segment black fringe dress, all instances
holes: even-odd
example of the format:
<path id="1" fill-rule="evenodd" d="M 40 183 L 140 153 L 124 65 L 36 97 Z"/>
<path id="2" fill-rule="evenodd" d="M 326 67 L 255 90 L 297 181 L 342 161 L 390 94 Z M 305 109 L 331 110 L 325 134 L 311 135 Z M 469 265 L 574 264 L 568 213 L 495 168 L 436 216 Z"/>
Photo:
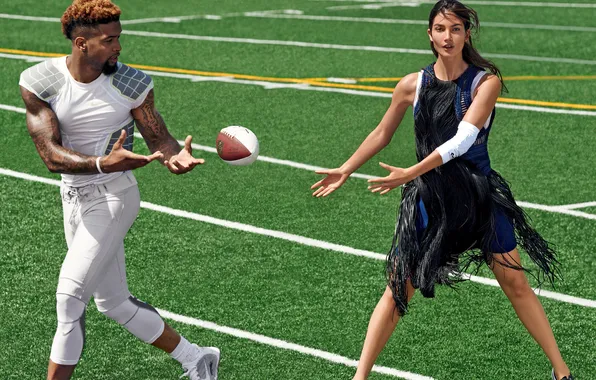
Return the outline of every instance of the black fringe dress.
<path id="1" fill-rule="evenodd" d="M 529 225 L 526 214 L 515 202 L 508 184 L 497 172 L 491 169 L 487 146 L 488 137 L 495 115 L 494 109 L 472 147 L 463 155 L 423 175 L 404 185 L 392 246 L 387 259 L 387 279 L 400 315 L 407 311 L 406 280 L 410 279 L 414 287 L 426 297 L 434 297 L 436 284 L 452 285 L 461 279 L 461 273 L 472 264 L 491 263 L 495 254 L 505 254 L 519 245 L 539 268 L 536 276 L 541 283 L 546 277 L 551 283 L 558 275 L 557 261 L 552 247 Z M 482 69 L 472 65 L 455 81 L 444 81 L 436 79 L 433 63 L 421 71 L 414 106 L 414 114 L 417 158 L 420 162 L 443 143 L 455 135 L 458 126 L 472 102 L 473 91 L 481 77 L 487 73 Z M 513 260 L 504 255 L 506 265 L 519 270 L 529 271 Z"/>

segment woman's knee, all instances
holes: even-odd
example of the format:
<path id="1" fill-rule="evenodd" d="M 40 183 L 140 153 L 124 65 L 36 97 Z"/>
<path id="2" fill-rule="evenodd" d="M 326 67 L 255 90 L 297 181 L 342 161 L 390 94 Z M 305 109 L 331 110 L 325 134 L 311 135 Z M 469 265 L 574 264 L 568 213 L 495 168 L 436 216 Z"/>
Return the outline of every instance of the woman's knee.
<path id="1" fill-rule="evenodd" d="M 504 291 L 510 296 L 520 298 L 525 296 L 528 294 L 533 292 L 528 282 L 523 270 L 508 269 L 501 278 L 499 282 Z"/>
<path id="2" fill-rule="evenodd" d="M 409 280 L 408 280 L 406 285 L 407 289 L 407 293 L 408 301 L 410 301 L 413 296 L 415 292 L 415 289 Z M 383 295 L 383 298 L 390 300 L 394 300 L 393 293 L 392 289 L 388 286 L 387 285 Z"/>

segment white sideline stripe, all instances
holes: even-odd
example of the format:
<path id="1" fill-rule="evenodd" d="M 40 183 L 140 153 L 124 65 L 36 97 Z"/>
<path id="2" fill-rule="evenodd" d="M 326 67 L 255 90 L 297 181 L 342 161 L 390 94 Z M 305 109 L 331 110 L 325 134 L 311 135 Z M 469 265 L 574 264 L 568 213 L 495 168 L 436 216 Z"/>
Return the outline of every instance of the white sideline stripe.
<path id="1" fill-rule="evenodd" d="M 328 76 L 327 81 L 333 83 L 351 84 L 355 84 L 359 83 L 356 81 L 358 80 L 347 78 L 329 77 Z"/>
<path id="2" fill-rule="evenodd" d="M 258 160 L 265 162 L 287 166 L 310 171 L 324 170 L 328 168 L 305 164 L 296 162 L 288 160 L 278 159 L 270 157 L 259 155 L 257 159 Z M 192 143 L 191 145 L 193 149 L 199 150 L 211 153 L 217 153 L 217 150 L 213 147 Z M 373 176 L 357 173 L 353 173 L 351 177 L 366 179 L 377 178 Z M 142 135 L 135 131 L 134 135 L 136 138 L 143 139 Z M 180 140 L 176 140 L 181 146 L 184 145 L 184 141 Z"/>
<path id="3" fill-rule="evenodd" d="M 264 162 L 288 166 L 300 169 L 311 171 L 325 170 L 326 168 L 297 162 L 259 155 L 257 159 Z M 546 211 L 550 211 L 550 208 L 555 207 L 558 211 L 555 212 L 566 213 L 562 211 L 574 208 L 588 207 L 596 204 L 596 202 L 590 202 L 586 203 L 560 206 L 550 206 L 540 205 L 524 202 L 517 202 L 520 203 L 524 203 L 528 208 L 549 207 L 549 209 L 541 209 Z M 212 153 L 217 153 L 216 149 L 212 147 L 193 143 L 191 148 Z M 26 110 L 23 108 L 0 104 L 0 109 L 26 114 Z M 377 178 L 372 175 L 357 173 L 353 173 L 350 177 L 365 179 Z M 142 135 L 135 131 L 134 136 L 138 138 L 143 139 Z M 585 215 L 589 220 L 595 215 L 584 213 L 580 213 Z M 184 145 L 184 141 L 180 140 L 177 140 L 180 145 Z M 573 216 L 579 212 L 574 212 L 574 214 L 568 214 Z"/>
<path id="4" fill-rule="evenodd" d="M 0 58 L 23 60 L 24 60 L 28 62 L 41 62 L 49 58 L 47 57 L 40 57 L 24 55 L 0 53 Z"/>
<path id="5" fill-rule="evenodd" d="M 583 218 L 592 220 L 596 220 L 596 214 L 592 214 L 584 212 L 573 210 L 566 207 L 565 205 L 561 206 L 552 206 L 536 204 L 520 201 L 516 201 L 517 204 L 522 207 L 541 210 L 542 211 L 564 214 Z"/>
<path id="6" fill-rule="evenodd" d="M 260 86 L 266 89 L 290 89 L 321 92 L 329 92 L 363 96 L 372 97 L 391 98 L 391 93 L 386 93 L 371 91 L 366 91 L 328 87 L 319 87 L 304 83 L 280 83 L 264 81 L 238 79 L 231 77 L 215 77 L 185 74 L 170 73 L 148 70 L 142 70 L 146 73 L 155 76 L 168 77 L 189 80 L 193 82 L 217 82 Z M 596 116 L 596 112 L 594 112 L 594 116 Z"/>
<path id="7" fill-rule="evenodd" d="M 585 307 L 596 308 L 596 301 L 581 298 L 562 294 L 546 290 L 540 289 L 533 289 L 534 293 L 539 296 L 563 302 L 571 303 Z M 462 277 L 466 278 L 474 282 L 490 286 L 500 287 L 499 282 L 495 279 L 486 278 L 468 274 L 464 274 Z"/>
<path id="8" fill-rule="evenodd" d="M 571 204 L 560 206 L 562 208 L 568 209 L 568 210 L 581 208 L 590 207 L 596 206 L 596 202 L 582 202 L 584 203 Z"/>
<path id="9" fill-rule="evenodd" d="M 370 97 L 391 98 L 392 94 L 388 93 L 347 89 L 328 87 L 319 87 L 306 84 L 275 83 L 264 81 L 258 81 L 238 79 L 230 77 L 213 77 L 185 74 L 181 74 L 144 70 L 145 73 L 155 76 L 176 78 L 189 80 L 193 82 L 220 82 L 236 84 L 253 85 L 261 86 L 266 89 L 279 89 L 286 88 L 298 90 L 321 92 L 328 92 Z M 501 103 L 497 103 L 495 107 L 517 110 L 545 113 L 565 114 L 583 116 L 596 116 L 596 111 L 573 110 L 543 107 L 527 106 Z M 39 62 L 49 58 L 41 57 L 34 57 L 22 55 L 16 55 L 0 53 L 0 58 L 17 59 L 21 59 L 30 62 Z"/>
<path id="10" fill-rule="evenodd" d="M 121 21 L 121 24 L 126 25 L 146 23 L 164 22 L 167 23 L 179 23 L 185 20 L 201 19 L 212 20 L 221 20 L 223 16 L 217 15 L 204 14 L 204 15 L 178 16 L 161 17 L 153 18 L 134 19 Z M 231 16 L 237 14 L 229 14 L 225 16 Z"/>
<path id="11" fill-rule="evenodd" d="M 223 37 L 211 36 L 191 35 L 171 33 L 164 33 L 130 30 L 123 30 L 122 34 L 146 37 L 166 38 L 205 41 L 264 45 L 283 46 L 341 50 L 382 52 L 408 54 L 429 55 L 433 54 L 430 50 L 401 48 L 376 46 L 354 45 L 331 44 L 315 43 L 299 41 L 275 40 L 269 40 L 246 38 Z M 483 57 L 542 62 L 563 63 L 589 65 L 596 65 L 596 60 L 590 60 L 567 58 L 526 56 L 495 53 L 482 53 Z"/>
<path id="12" fill-rule="evenodd" d="M 395 24 L 425 25 L 429 22 L 425 20 L 395 19 L 359 17 L 325 16 L 311 15 L 305 15 L 293 13 L 289 14 L 285 13 L 281 14 L 273 12 L 287 12 L 290 10 L 281 10 L 277 11 L 256 11 L 240 13 L 226 14 L 222 16 L 205 14 L 206 15 L 176 16 L 123 20 L 120 22 L 124 25 L 161 22 L 166 23 L 179 23 L 185 20 L 203 19 L 212 20 L 220 20 L 226 17 L 231 17 L 242 16 L 254 18 L 300 19 L 318 21 L 340 21 L 372 23 Z M 494 22 L 483 22 L 482 25 L 488 27 L 514 28 L 523 29 L 557 30 L 585 32 L 596 32 L 596 27 L 573 26 L 553 25 L 525 24 Z M 60 22 L 59 18 L 24 16 L 18 15 L 0 14 L 0 18 L 16 19 L 37 21 Z"/>
<path id="13" fill-rule="evenodd" d="M 0 13 L 0 18 L 9 19 L 13 19 L 31 21 L 39 21 L 50 22 L 59 23 L 61 18 L 44 17 L 32 16 L 20 15 L 8 14 Z"/>
<path id="14" fill-rule="evenodd" d="M 177 314 L 158 308 L 157 310 L 161 316 L 179 322 L 200 327 L 220 333 L 244 339 L 286 350 L 298 352 L 307 355 L 323 359 L 335 363 L 344 365 L 350 367 L 357 367 L 358 361 L 342 356 L 317 349 L 304 346 L 278 339 L 230 327 L 218 325 L 212 322 L 197 319 Z M 391 368 L 375 365 L 371 371 L 411 380 L 433 380 L 433 378 Z"/>
<path id="15" fill-rule="evenodd" d="M 0 168 L 0 174 L 12 177 L 26 180 L 34 182 L 38 182 L 51 185 L 57 186 L 61 186 L 61 181 L 53 179 L 32 175 L 28 174 L 7 169 Z"/>
<path id="16" fill-rule="evenodd" d="M 420 25 L 427 25 L 429 21 L 425 20 L 397 19 L 380 18 L 358 17 L 329 16 L 309 15 L 283 14 L 260 12 L 248 12 L 243 15 L 247 17 L 258 18 L 295 19 L 318 21 L 335 21 L 358 22 L 370 23 L 393 24 Z M 507 28 L 528 29 L 555 30 L 587 32 L 596 32 L 596 27 L 571 26 L 553 25 L 525 24 L 494 22 L 483 22 L 481 26 L 492 27 Z"/>
<path id="17" fill-rule="evenodd" d="M 521 207 L 536 209 L 543 211 L 564 214 L 594 220 L 596 220 L 596 215 L 588 213 L 572 210 L 576 208 L 588 207 L 596 204 L 596 202 L 589 202 L 565 205 L 552 206 L 548 205 L 537 204 L 521 201 L 516 202 Z M 286 160 L 263 156 L 257 158 L 262 161 L 312 171 L 323 170 L 327 168 Z M 212 147 L 193 143 L 191 148 L 212 153 L 217 153 L 216 149 Z M 21 113 L 25 114 L 26 110 L 23 108 L 0 104 L 0 109 Z M 358 173 L 353 173 L 351 177 L 365 179 L 377 178 L 375 176 Z M 139 133 L 135 131 L 134 136 L 141 139 L 144 137 Z M 181 145 L 185 145 L 183 140 L 176 140 Z"/>
<path id="18" fill-rule="evenodd" d="M 596 8 L 596 4 L 592 3 L 565 3 L 543 2 L 530 2 L 496 1 L 469 0 L 464 3 L 472 5 L 494 5 L 501 6 L 524 7 L 540 7 L 563 8 Z M 322 1 L 327 2 L 331 1 L 340 2 L 350 2 L 373 3 L 371 4 L 366 4 L 358 6 L 348 6 L 352 8 L 361 8 L 367 5 L 374 5 L 391 4 L 391 6 L 408 6 L 406 7 L 418 6 L 422 4 L 435 4 L 437 1 L 419 0 L 407 0 L 403 1 L 381 0 L 309 0 L 312 1 Z"/>
<path id="19" fill-rule="evenodd" d="M 179 322 L 204 328 L 210 330 L 240 338 L 251 340 L 260 343 L 275 347 L 298 352 L 308 355 L 324 359 L 332 362 L 352 367 L 357 367 L 358 362 L 354 360 L 335 354 L 317 349 L 307 347 L 281 340 L 229 327 L 218 325 L 212 322 L 204 321 L 170 312 L 162 309 L 157 309 L 162 316 Z M 380 373 L 413 380 L 433 380 L 433 378 L 420 375 L 387 367 L 379 366 L 374 366 L 373 371 Z M 0 168 L 0 174 L 30 181 L 39 182 L 56 186 L 60 186 L 60 181 L 31 175 Z M 182 216 L 174 212 L 182 212 L 184 216 L 187 212 L 165 208 L 145 202 L 141 202 L 141 207 L 169 214 L 175 216 Z M 254 233 L 258 232 L 237 228 L 240 226 L 253 227 L 233 222 L 229 222 L 208 217 L 206 218 L 223 223 L 213 223 L 208 220 L 203 220 L 191 217 L 190 219 L 197 220 Z M 225 225 L 226 222 L 233 224 L 230 226 Z M 194 214 L 200 217 L 204 217 L 202 215 Z"/>
<path id="20" fill-rule="evenodd" d="M 369 3 L 362 5 L 333 6 L 327 7 L 326 10 L 339 10 L 360 9 L 371 9 L 375 10 L 383 8 L 392 7 L 416 7 L 420 6 L 420 3 L 410 2 L 383 2 L 379 3 Z"/>
<path id="21" fill-rule="evenodd" d="M 156 18 L 145 18 L 139 19 L 125 20 L 121 20 L 121 24 L 124 25 L 128 25 L 146 23 L 160 22 L 171 23 L 179 23 L 182 21 L 177 17 L 160 17 Z"/>
<path id="22" fill-rule="evenodd" d="M 483 22 L 482 26 L 496 27 L 509 28 L 530 29 L 557 30 L 567 31 L 590 32 L 596 32 L 596 27 L 575 26 L 551 25 L 529 24 L 501 23 L 503 22 Z"/>
<path id="23" fill-rule="evenodd" d="M 141 202 L 141 207 L 175 216 L 216 225 L 223 227 L 256 234 L 264 236 L 273 237 L 307 246 L 319 248 L 352 255 L 366 257 L 371 259 L 384 260 L 386 256 L 377 253 L 353 248 L 297 235 L 258 227 L 237 222 L 229 221 L 208 216 L 149 203 L 147 202 Z"/>
<path id="24" fill-rule="evenodd" d="M 323 170 L 327 168 L 306 164 L 300 163 L 288 160 L 278 159 L 259 155 L 258 160 L 265 162 L 288 166 L 300 169 L 311 171 Z M 26 110 L 23 108 L 0 104 L 0 109 L 25 114 Z M 198 144 L 192 143 L 192 148 L 195 149 L 212 153 L 217 153 L 215 148 Z M 357 173 L 353 173 L 350 177 L 366 179 L 377 178 L 374 176 Z M 142 135 L 136 131 L 134 134 L 135 138 L 143 139 Z M 176 140 L 180 145 L 184 145 L 184 141 L 180 140 Z"/>
<path id="25" fill-rule="evenodd" d="M 391 0 L 310 0 L 308 1 L 323 2 L 341 2 L 362 3 L 377 3 L 390 2 L 392 3 L 397 1 Z M 417 0 L 402 0 L 402 2 L 407 3 L 420 2 Z"/>
<path id="26" fill-rule="evenodd" d="M 209 36 L 154 32 L 131 30 L 125 30 L 121 33 L 125 34 L 146 37 L 181 39 L 203 41 L 220 42 L 241 43 L 246 44 L 269 45 L 286 46 L 344 50 L 359 50 L 383 52 L 404 53 L 430 55 L 433 53 L 429 50 L 373 46 L 314 43 L 299 41 L 277 40 L 271 40 L 247 38 Z"/>
<path id="27" fill-rule="evenodd" d="M 167 17 L 145 18 L 141 19 L 121 20 L 121 24 L 125 25 L 147 23 L 155 22 L 178 23 L 185 19 L 190 19 L 201 18 L 213 20 L 221 19 L 221 16 L 211 15 L 198 15 L 187 17 L 183 16 Z M 61 23 L 60 18 L 31 16 L 0 13 L 0 18 L 33 21 L 49 22 L 56 23 Z"/>
<path id="28" fill-rule="evenodd" d="M 596 8 L 596 4 L 592 3 L 565 3 L 543 2 L 527 2 L 529 1 L 522 2 L 494 1 L 469 0 L 465 3 L 475 5 L 486 5 L 509 6 L 532 7 L 543 7 L 566 8 Z M 419 3 L 430 4 L 434 4 L 434 1 L 418 1 Z"/>
<path id="29" fill-rule="evenodd" d="M 331 44 L 314 43 L 298 41 L 268 40 L 245 38 L 222 37 L 179 34 L 151 32 L 145 31 L 123 30 L 121 34 L 150 37 L 180 39 L 206 41 L 265 45 L 286 46 L 327 49 L 361 51 L 369 51 L 408 54 L 429 55 L 433 53 L 429 50 L 402 48 L 375 46 L 353 45 Z M 485 57 L 528 61 L 590 65 L 596 65 L 596 61 L 570 58 L 542 57 L 493 53 L 481 53 Z M 0 14 L 0 18 L 11 18 L 24 17 L 28 20 L 32 18 L 31 16 L 25 16 Z M 48 21 L 46 17 L 39 21 Z"/>
<path id="30" fill-rule="evenodd" d="M 497 103 L 496 106 L 497 108 L 501 108 L 517 110 L 531 111 L 544 113 L 563 114 L 583 116 L 596 116 L 596 111 L 578 110 L 571 110 L 554 108 L 542 107 L 531 106 L 512 104 L 501 103 Z"/>
<path id="31" fill-rule="evenodd" d="M 26 113 L 26 109 L 18 107 L 16 107 L 8 105 L 0 104 L 0 109 L 10 111 L 19 113 L 24 114 Z"/>
<path id="32" fill-rule="evenodd" d="M 225 220 L 191 212 L 171 208 L 141 201 L 141 207 L 150 210 L 163 213 L 170 215 L 207 223 L 223 227 L 264 236 L 273 237 L 311 247 L 324 249 L 347 254 L 364 257 L 376 260 L 385 261 L 386 255 L 384 254 L 363 250 L 319 240 L 279 231 L 271 230 L 242 223 Z M 539 291 L 535 290 L 536 294 L 546 298 L 549 298 L 564 302 L 592 308 L 596 308 L 596 301 L 567 295 L 543 290 Z M 32 181 L 60 186 L 60 181 L 45 178 L 14 171 L 7 169 L 0 168 L 0 174 Z M 495 286 L 495 280 L 490 279 L 477 276 L 469 276 L 471 281 L 487 285 Z"/>

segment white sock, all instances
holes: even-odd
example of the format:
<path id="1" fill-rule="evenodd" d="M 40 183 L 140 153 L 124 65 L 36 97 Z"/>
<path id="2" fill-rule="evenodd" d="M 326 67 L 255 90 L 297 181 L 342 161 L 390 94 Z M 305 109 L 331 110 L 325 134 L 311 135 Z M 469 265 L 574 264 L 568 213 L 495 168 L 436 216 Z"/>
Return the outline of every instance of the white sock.
<path id="1" fill-rule="evenodd" d="M 198 356 L 198 347 L 194 346 L 187 340 L 181 336 L 181 340 L 175 349 L 170 354 L 171 357 L 176 360 L 183 365 L 192 361 Z"/>

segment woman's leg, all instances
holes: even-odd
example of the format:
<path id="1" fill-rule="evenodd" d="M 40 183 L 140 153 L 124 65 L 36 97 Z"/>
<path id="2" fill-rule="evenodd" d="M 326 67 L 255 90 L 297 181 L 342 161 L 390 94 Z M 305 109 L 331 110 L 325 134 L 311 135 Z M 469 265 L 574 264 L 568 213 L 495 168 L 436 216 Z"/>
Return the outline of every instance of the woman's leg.
<path id="1" fill-rule="evenodd" d="M 368 376 L 378 356 L 386 344 L 391 335 L 394 330 L 399 318 L 391 290 L 387 287 L 385 291 L 374 310 L 370 319 L 366 336 L 358 366 L 354 380 L 367 379 Z M 407 282 L 408 290 L 408 300 L 410 300 L 414 294 L 415 290 L 409 281 Z"/>
<path id="2" fill-rule="evenodd" d="M 513 264 L 521 263 L 519 251 L 515 249 L 507 254 L 495 254 L 493 263 L 491 268 L 504 292 L 509 299 L 517 315 L 528 331 L 545 353 L 554 368 L 557 379 L 569 375 L 569 370 L 562 358 L 546 315 L 542 306 L 536 295 L 531 288 L 523 271 L 507 267 L 507 261 Z"/>

